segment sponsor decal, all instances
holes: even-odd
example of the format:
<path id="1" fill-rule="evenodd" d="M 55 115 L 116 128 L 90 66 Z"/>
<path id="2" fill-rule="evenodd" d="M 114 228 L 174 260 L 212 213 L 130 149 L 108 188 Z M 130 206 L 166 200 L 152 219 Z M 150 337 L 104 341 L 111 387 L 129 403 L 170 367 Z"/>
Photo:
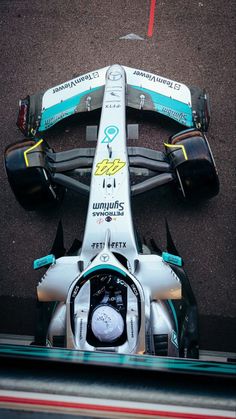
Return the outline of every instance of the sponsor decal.
<path id="1" fill-rule="evenodd" d="M 133 74 L 139 76 L 143 77 L 149 80 L 150 81 L 163 84 L 170 88 L 177 90 L 180 90 L 181 86 L 181 84 L 177 83 L 167 79 L 142 71 L 135 70 Z"/>
<path id="2" fill-rule="evenodd" d="M 124 216 L 124 212 L 116 211 L 99 211 L 97 212 L 93 212 L 92 215 L 94 217 L 107 217 L 104 219 L 108 222 L 112 220 L 108 218 L 110 217 L 113 217 Z M 102 220 L 101 222 L 98 222 L 98 224 L 102 224 Z"/>
<path id="3" fill-rule="evenodd" d="M 109 159 L 105 159 L 98 163 L 97 162 L 95 174 L 93 175 L 100 176 L 104 175 L 111 176 L 115 174 L 123 168 L 123 167 L 127 164 L 119 159 L 115 159 L 112 161 L 107 160 Z"/>
<path id="4" fill-rule="evenodd" d="M 74 288 L 73 289 L 71 296 L 71 300 L 74 299 L 75 299 L 83 285 L 86 283 L 86 280 L 85 279 L 81 280 L 77 281 L 77 282 Z"/>
<path id="5" fill-rule="evenodd" d="M 80 326 L 79 335 L 79 339 L 82 340 L 83 338 L 83 320 L 81 317 L 80 322 Z"/>
<path id="6" fill-rule="evenodd" d="M 102 143 L 106 143 L 104 144 L 110 143 L 115 139 L 119 132 L 119 128 L 113 125 L 109 125 L 111 126 L 107 126 L 104 131 L 105 136 L 101 142 Z"/>
<path id="7" fill-rule="evenodd" d="M 101 224 L 105 221 L 104 220 L 103 218 L 100 218 L 95 222 L 100 225 Z"/>
<path id="8" fill-rule="evenodd" d="M 93 211 L 92 213 L 93 217 L 107 217 L 104 219 L 108 222 L 111 221 L 111 217 L 122 216 L 124 215 L 124 202 L 121 202 L 117 200 L 113 202 L 97 202 L 93 203 L 93 207 L 92 205 L 93 210 L 99 210 L 97 211 Z"/>
<path id="9" fill-rule="evenodd" d="M 109 94 L 112 96 L 116 97 L 120 97 L 121 96 L 117 93 L 113 91 Z"/>
<path id="10" fill-rule="evenodd" d="M 181 123 L 185 124 L 186 122 L 186 114 L 182 112 L 179 112 L 163 106 L 160 110 L 162 112 L 166 115 L 176 120 Z"/>
<path id="11" fill-rule="evenodd" d="M 105 286 L 103 286 L 103 287 L 94 293 L 93 296 L 98 296 L 105 292 Z"/>
<path id="12" fill-rule="evenodd" d="M 104 203 L 104 202 L 93 203 L 93 209 L 103 209 L 101 210 L 107 209 L 105 210 L 114 209 L 118 209 L 122 211 L 124 210 L 124 202 L 121 202 L 117 200 L 113 202 L 108 202 Z"/>
<path id="13" fill-rule="evenodd" d="M 110 247 L 113 249 L 122 249 L 127 247 L 127 242 L 119 241 L 121 242 L 111 242 Z M 93 242 L 91 245 L 92 248 L 95 249 L 103 249 L 105 245 L 105 243 L 103 242 Z"/>
<path id="14" fill-rule="evenodd" d="M 75 86 L 84 81 L 92 80 L 99 77 L 99 72 L 93 72 L 80 77 L 74 79 L 74 80 L 67 82 L 52 89 L 52 93 L 54 94 L 66 89 L 70 89 Z"/>
<path id="15" fill-rule="evenodd" d="M 132 317 L 130 322 L 131 334 L 131 338 L 134 338 L 134 325 Z"/>
<path id="16" fill-rule="evenodd" d="M 119 104 L 107 104 L 106 103 L 105 108 L 109 109 L 113 109 L 116 108 L 116 109 L 121 107 L 121 105 Z"/>
<path id="17" fill-rule="evenodd" d="M 106 216 L 106 218 L 104 219 L 105 218 L 100 218 L 95 222 L 99 225 L 100 225 L 104 223 L 104 221 L 108 222 L 115 221 L 116 221 L 117 218 L 116 217 Z M 96 215 L 98 215 L 94 213 L 94 217 Z M 121 215 L 120 213 L 119 215 Z"/>
<path id="18" fill-rule="evenodd" d="M 135 285 L 136 284 L 131 284 L 131 287 L 135 295 L 138 296 L 138 294 L 139 294 L 137 289 Z"/>
<path id="19" fill-rule="evenodd" d="M 77 285 L 76 285 L 74 289 L 72 294 L 72 298 L 76 296 L 78 293 L 80 287 Z"/>
<path id="20" fill-rule="evenodd" d="M 119 285 L 121 285 L 127 288 L 128 287 L 127 283 L 123 280 L 117 277 L 116 279 L 116 283 Z"/>
<path id="21" fill-rule="evenodd" d="M 72 113 L 64 111 L 52 117 L 46 119 L 44 123 L 45 127 L 45 129 L 47 129 L 49 128 L 57 122 L 64 118 L 68 116 Z"/>

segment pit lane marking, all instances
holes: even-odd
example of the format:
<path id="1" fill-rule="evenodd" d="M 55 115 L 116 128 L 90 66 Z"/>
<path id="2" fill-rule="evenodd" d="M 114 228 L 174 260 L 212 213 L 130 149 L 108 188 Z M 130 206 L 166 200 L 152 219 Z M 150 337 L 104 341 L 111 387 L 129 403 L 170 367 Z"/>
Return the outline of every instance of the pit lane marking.
<path id="1" fill-rule="evenodd" d="M 156 0 L 151 0 L 150 9 L 149 18 L 148 31 L 147 36 L 152 38 L 154 29 L 154 24 L 155 12 Z"/>

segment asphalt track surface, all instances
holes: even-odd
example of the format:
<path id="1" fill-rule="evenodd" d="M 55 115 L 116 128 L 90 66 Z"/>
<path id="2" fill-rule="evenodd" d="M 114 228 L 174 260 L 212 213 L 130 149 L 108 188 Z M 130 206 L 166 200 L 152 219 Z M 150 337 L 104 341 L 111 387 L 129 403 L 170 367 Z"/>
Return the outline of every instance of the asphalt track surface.
<path id="1" fill-rule="evenodd" d="M 183 258 L 198 304 L 200 316 L 201 348 L 236 352 L 235 343 L 235 219 L 234 210 L 236 184 L 234 174 L 235 143 L 235 2 L 219 0 L 205 1 L 185 0 L 157 1 L 150 23 L 150 2 L 146 0 L 97 1 L 39 0 L 32 2 L 28 0 L 0 0 L 0 36 L 1 54 L 0 59 L 1 89 L 0 118 L 1 148 L 2 156 L 6 145 L 24 138 L 15 125 L 19 98 L 61 83 L 81 74 L 115 63 L 146 70 L 191 85 L 198 85 L 206 88 L 210 95 L 212 116 L 208 137 L 218 168 L 221 186 L 220 195 L 199 205 L 186 204 L 167 188 L 150 192 L 133 200 L 133 217 L 141 236 L 154 238 L 160 246 L 165 247 L 165 232 L 164 221 L 167 217 L 177 247 Z M 1 306 L 0 333 L 34 334 L 36 287 L 42 272 L 32 270 L 33 260 L 48 253 L 53 241 L 58 222 L 61 218 L 64 226 L 66 248 L 70 247 L 75 237 L 82 240 L 86 214 L 87 201 L 71 192 L 67 193 L 61 208 L 45 213 L 25 212 L 16 201 L 10 189 L 2 163 L 0 167 L 1 186 L 0 191 L 0 251 L 1 255 L 0 274 L 0 300 Z M 140 138 L 134 145 L 143 145 L 161 150 L 163 142 L 169 134 L 182 128 L 164 119 L 143 116 L 140 122 Z M 56 151 L 88 145 L 85 141 L 85 121 L 77 121 L 51 130 L 47 138 Z M 143 40 L 119 39 L 130 33 L 138 34 Z M 131 120 L 137 120 L 137 116 L 131 116 Z"/>

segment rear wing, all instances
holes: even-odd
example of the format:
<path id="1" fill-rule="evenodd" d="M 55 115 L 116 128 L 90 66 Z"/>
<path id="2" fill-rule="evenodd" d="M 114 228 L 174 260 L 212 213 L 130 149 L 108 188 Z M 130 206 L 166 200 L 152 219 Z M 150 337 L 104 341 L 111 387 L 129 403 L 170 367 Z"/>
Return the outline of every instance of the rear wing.
<path id="1" fill-rule="evenodd" d="M 91 111 L 102 107 L 103 98 L 106 73 L 109 67 L 104 68 L 88 73 L 39 93 L 31 95 L 20 101 L 17 125 L 26 136 L 30 136 L 37 132 L 46 131 L 58 122 L 74 114 L 84 112 Z M 147 110 L 157 112 L 170 118 L 187 127 L 195 127 L 193 96 L 190 88 L 183 84 L 148 72 L 124 66 L 127 80 L 127 106 L 142 110 Z M 111 92 L 111 102 L 110 107 L 120 106 L 115 102 L 115 93 Z M 113 74 L 114 80 L 117 75 Z"/>

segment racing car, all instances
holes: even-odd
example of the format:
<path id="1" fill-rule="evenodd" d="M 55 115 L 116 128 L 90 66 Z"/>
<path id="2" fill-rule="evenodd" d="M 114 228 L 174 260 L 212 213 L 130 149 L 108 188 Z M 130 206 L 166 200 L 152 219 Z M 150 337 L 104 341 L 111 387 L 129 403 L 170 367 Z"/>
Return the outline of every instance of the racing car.
<path id="1" fill-rule="evenodd" d="M 28 211 L 60 203 L 65 190 L 69 189 L 88 196 L 89 201 L 83 241 L 68 254 L 59 244 L 61 233 L 61 224 L 58 228 L 57 236 L 50 254 L 34 261 L 34 269 L 44 268 L 44 273 L 37 287 L 40 315 L 34 344 L 90 351 L 111 352 L 129 354 L 147 354 L 176 357 L 198 358 L 198 331 L 197 306 L 182 260 L 175 246 L 167 223 L 167 249 L 161 251 L 152 239 L 149 245 L 140 241 L 133 225 L 131 209 L 131 196 L 171 183 L 186 200 L 208 199 L 218 194 L 219 188 L 218 176 L 212 153 L 206 137 L 210 119 L 209 98 L 205 90 L 193 87 L 141 70 L 115 64 L 86 74 L 42 92 L 27 97 L 20 101 L 17 125 L 25 136 L 24 140 L 8 146 L 5 152 L 5 166 L 10 185 L 19 203 Z M 96 125 L 87 127 L 87 136 L 97 141 L 96 148 L 84 148 L 55 152 L 43 138 L 45 132 L 60 121 L 74 114 L 89 112 L 102 108 L 99 129 Z M 142 111 L 156 112 L 178 122 L 182 129 L 166 141 L 163 152 L 142 147 L 127 147 L 127 138 L 137 138 L 138 126 L 126 123 L 126 106 Z M 130 181 L 137 169 L 143 172 L 142 182 Z M 90 185 L 84 181 L 84 172 L 91 174 Z"/>

